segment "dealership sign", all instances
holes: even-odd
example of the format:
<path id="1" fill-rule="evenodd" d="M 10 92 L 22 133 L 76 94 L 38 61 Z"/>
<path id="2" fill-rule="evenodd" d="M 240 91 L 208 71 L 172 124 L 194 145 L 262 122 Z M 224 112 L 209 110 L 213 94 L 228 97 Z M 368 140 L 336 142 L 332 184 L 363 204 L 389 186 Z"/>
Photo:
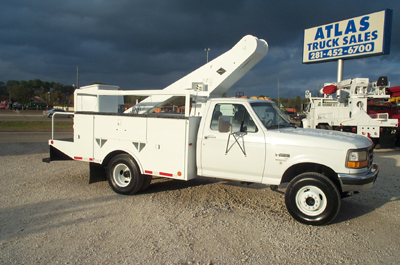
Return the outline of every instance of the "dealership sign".
<path id="1" fill-rule="evenodd" d="M 363 57 L 376 55 L 389 54 L 390 52 L 391 29 L 392 21 L 392 10 L 386 9 L 381 11 L 345 20 L 304 30 L 303 63 L 311 63 L 342 59 L 350 59 L 356 57 Z"/>

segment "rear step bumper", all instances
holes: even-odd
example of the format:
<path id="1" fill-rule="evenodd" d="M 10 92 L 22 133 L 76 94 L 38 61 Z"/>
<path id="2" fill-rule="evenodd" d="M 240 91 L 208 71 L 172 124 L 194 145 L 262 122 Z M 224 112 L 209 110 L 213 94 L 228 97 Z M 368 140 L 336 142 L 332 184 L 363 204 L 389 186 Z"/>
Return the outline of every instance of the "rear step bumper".
<path id="1" fill-rule="evenodd" d="M 42 162 L 49 163 L 52 161 L 60 161 L 69 160 L 73 160 L 73 159 L 61 151 L 55 148 L 54 146 L 50 145 L 50 157 L 44 158 L 43 157 Z"/>

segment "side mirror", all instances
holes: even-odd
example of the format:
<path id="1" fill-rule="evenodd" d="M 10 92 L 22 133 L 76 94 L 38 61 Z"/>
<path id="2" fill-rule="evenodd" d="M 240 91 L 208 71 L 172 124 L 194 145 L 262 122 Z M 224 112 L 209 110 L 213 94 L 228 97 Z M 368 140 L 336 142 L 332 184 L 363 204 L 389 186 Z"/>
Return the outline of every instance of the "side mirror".
<path id="1" fill-rule="evenodd" d="M 218 118 L 218 131 L 222 133 L 229 132 L 230 132 L 230 128 L 231 126 L 230 121 L 230 117 L 228 116 L 223 116 L 223 115 Z"/>

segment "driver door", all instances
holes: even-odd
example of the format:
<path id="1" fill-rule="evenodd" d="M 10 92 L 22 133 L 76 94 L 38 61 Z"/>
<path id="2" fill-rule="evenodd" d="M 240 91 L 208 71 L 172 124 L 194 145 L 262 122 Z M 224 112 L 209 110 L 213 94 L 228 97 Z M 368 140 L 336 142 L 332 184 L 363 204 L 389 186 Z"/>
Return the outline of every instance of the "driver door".
<path id="1" fill-rule="evenodd" d="M 263 131 L 257 128 L 253 118 L 244 105 L 238 104 L 220 103 L 222 104 L 214 104 L 213 109 L 212 116 L 209 123 L 204 126 L 203 136 L 201 140 L 201 160 L 199 164 L 201 168 L 200 175 L 228 179 L 255 182 L 261 182 L 264 170 L 266 151 L 265 137 Z M 229 117 L 231 125 L 232 132 L 218 132 L 218 121 L 220 116 Z"/>

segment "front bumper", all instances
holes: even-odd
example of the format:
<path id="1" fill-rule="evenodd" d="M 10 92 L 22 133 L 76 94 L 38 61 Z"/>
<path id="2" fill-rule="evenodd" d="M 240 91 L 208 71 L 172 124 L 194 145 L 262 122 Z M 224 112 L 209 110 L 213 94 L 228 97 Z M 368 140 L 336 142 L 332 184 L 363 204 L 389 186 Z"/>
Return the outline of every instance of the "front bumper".
<path id="1" fill-rule="evenodd" d="M 359 174 L 355 175 L 343 174 L 338 174 L 342 190 L 342 192 L 356 191 L 360 191 L 365 190 L 371 188 L 376 180 L 377 176 L 378 176 L 379 170 L 378 166 L 374 163 L 367 174 Z"/>

